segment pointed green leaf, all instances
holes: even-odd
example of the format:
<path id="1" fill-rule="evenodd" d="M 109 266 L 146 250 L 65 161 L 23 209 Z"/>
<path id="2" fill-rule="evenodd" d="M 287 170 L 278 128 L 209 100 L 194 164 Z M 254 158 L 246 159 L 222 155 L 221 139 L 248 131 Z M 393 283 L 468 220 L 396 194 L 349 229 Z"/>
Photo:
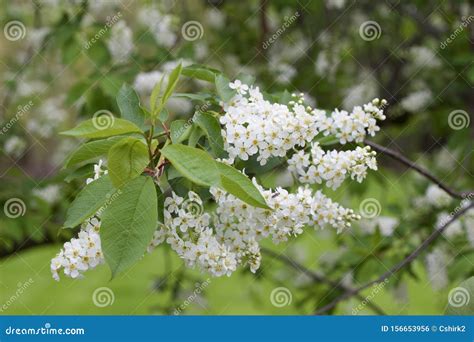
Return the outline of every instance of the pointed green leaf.
<path id="1" fill-rule="evenodd" d="M 149 158 L 147 146 L 139 139 L 129 137 L 121 140 L 111 147 L 108 154 L 108 165 L 110 177 L 114 186 L 119 187 L 123 185 L 128 180 L 138 177 L 149 163 Z"/>
<path id="2" fill-rule="evenodd" d="M 94 159 L 107 154 L 108 150 L 116 143 L 124 138 L 119 136 L 117 137 L 112 137 L 108 139 L 93 141 L 82 145 L 76 150 L 72 153 L 66 163 L 65 167 L 70 167 L 76 165 L 80 163 Z"/>
<path id="3" fill-rule="evenodd" d="M 136 125 L 144 131 L 146 127 L 145 122 L 146 118 L 144 113 L 140 107 L 140 101 L 138 96 L 134 89 L 128 84 L 124 83 L 118 93 L 116 98 L 117 104 L 120 110 L 122 118 L 134 123 Z"/>
<path id="4" fill-rule="evenodd" d="M 267 209 L 270 209 L 259 191 L 249 179 L 243 174 L 232 167 L 216 161 L 211 158 L 209 154 L 202 150 L 188 146 L 176 144 L 172 144 L 167 146 L 161 150 L 162 154 L 166 157 L 177 170 L 182 175 L 196 184 L 209 187 L 214 186 L 219 187 L 224 190 L 251 205 Z"/>
<path id="5" fill-rule="evenodd" d="M 266 209 L 270 209 L 262 195 L 249 178 L 234 168 L 220 162 L 216 162 L 221 176 L 220 187 L 224 190 L 245 202 L 253 206 Z"/>
<path id="6" fill-rule="evenodd" d="M 217 92 L 220 98 L 225 102 L 229 101 L 236 93 L 236 91 L 230 88 L 229 85 L 230 82 L 228 78 L 223 75 L 217 75 L 215 78 L 215 83 Z"/>
<path id="7" fill-rule="evenodd" d="M 193 78 L 213 83 L 216 75 L 220 74 L 220 71 L 207 67 L 203 65 L 195 64 L 191 65 L 183 68 L 182 73 L 184 75 Z"/>
<path id="8" fill-rule="evenodd" d="M 167 146 L 160 151 L 173 165 L 182 175 L 198 185 L 207 186 L 211 186 L 220 182 L 220 175 L 214 160 L 210 156 L 209 154 L 202 150 L 187 146 L 178 144 L 173 144 Z"/>
<path id="9" fill-rule="evenodd" d="M 170 73 L 167 86 L 163 94 L 163 95 L 161 102 L 163 106 L 167 101 L 173 92 L 177 84 L 180 75 L 182 70 L 182 65 L 180 62 L 179 65 Z"/>
<path id="10" fill-rule="evenodd" d="M 69 208 L 66 215 L 66 221 L 63 228 L 74 228 L 95 214 L 100 208 L 115 191 L 115 190 L 108 175 L 105 175 L 85 186 L 77 196 Z"/>
<path id="11" fill-rule="evenodd" d="M 165 75 L 163 75 L 160 80 L 161 81 L 157 83 L 152 91 L 150 98 L 150 107 L 151 113 L 155 113 L 156 104 L 159 97 L 161 93 L 161 89 Z"/>
<path id="12" fill-rule="evenodd" d="M 102 118 L 102 120 L 110 120 L 107 122 L 100 122 L 101 117 L 84 121 L 74 128 L 70 130 L 61 133 L 62 135 L 86 138 L 103 138 L 130 133 L 142 133 L 141 129 L 131 122 L 127 120 L 115 118 L 111 116 L 107 116 L 107 118 Z"/>
<path id="13" fill-rule="evenodd" d="M 187 139 L 188 136 L 191 131 L 192 125 L 188 122 L 184 120 L 176 120 L 171 123 L 170 128 L 170 137 L 173 143 L 179 143 Z"/>
<path id="14" fill-rule="evenodd" d="M 142 258 L 150 242 L 157 227 L 158 216 L 157 213 L 157 196 L 154 183 L 150 177 L 141 176 L 128 182 L 120 189 L 121 193 L 105 210 L 102 216 L 100 236 L 105 259 L 111 270 L 113 277 L 127 269 Z"/>
<path id="15" fill-rule="evenodd" d="M 211 148 L 215 157 L 220 158 L 225 154 L 224 149 L 224 142 L 222 137 L 221 128 L 220 124 L 217 118 L 210 114 L 206 113 L 197 112 L 194 116 L 194 122 L 205 132 L 209 142 Z"/>

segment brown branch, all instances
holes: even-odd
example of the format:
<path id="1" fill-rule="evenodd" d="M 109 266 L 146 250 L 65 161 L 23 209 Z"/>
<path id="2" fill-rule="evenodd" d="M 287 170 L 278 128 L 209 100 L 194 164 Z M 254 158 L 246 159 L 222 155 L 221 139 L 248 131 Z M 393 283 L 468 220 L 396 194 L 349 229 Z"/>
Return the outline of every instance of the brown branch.
<path id="1" fill-rule="evenodd" d="M 403 164 L 416 171 L 422 175 L 436 184 L 451 196 L 455 198 L 461 199 L 472 198 L 474 195 L 474 191 L 458 192 L 454 190 L 437 178 L 425 169 L 417 165 L 401 154 L 391 149 L 382 146 L 368 140 L 364 140 L 365 144 L 372 147 L 376 151 L 383 153 L 397 160 Z"/>
<path id="2" fill-rule="evenodd" d="M 306 267 L 283 254 L 279 254 L 269 249 L 265 248 L 261 248 L 261 252 L 262 252 L 272 258 L 280 261 L 297 270 L 311 278 L 315 282 L 319 282 L 324 283 L 333 287 L 341 290 L 346 292 L 355 290 L 342 284 L 327 278 L 306 268 Z M 382 308 L 372 302 L 368 301 L 367 305 L 376 313 L 380 315 L 386 315 Z M 361 300 L 364 301 L 366 298 L 358 294 L 354 295 Z"/>
<path id="3" fill-rule="evenodd" d="M 318 315 L 322 314 L 333 308 L 341 301 L 357 295 L 363 290 L 376 284 L 380 284 L 400 270 L 408 265 L 412 262 L 424 251 L 428 248 L 430 244 L 434 241 L 446 230 L 449 225 L 455 221 L 469 210 L 474 207 L 474 203 L 472 201 L 471 204 L 453 213 L 450 219 L 430 234 L 426 240 L 420 245 L 409 255 L 399 263 L 376 279 L 365 284 L 356 289 L 349 291 L 338 297 L 328 304 L 319 309 L 314 313 Z"/>

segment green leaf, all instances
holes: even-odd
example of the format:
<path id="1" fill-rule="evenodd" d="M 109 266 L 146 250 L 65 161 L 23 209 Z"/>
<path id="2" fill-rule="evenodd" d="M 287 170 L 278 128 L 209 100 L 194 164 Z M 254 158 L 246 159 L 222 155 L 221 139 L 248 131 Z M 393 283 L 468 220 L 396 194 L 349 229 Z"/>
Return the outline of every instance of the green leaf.
<path id="1" fill-rule="evenodd" d="M 245 202 L 253 206 L 266 209 L 270 209 L 260 192 L 250 180 L 243 174 L 234 168 L 220 162 L 216 162 L 221 176 L 220 187 L 224 190 Z"/>
<path id="2" fill-rule="evenodd" d="M 117 136 L 119 137 L 112 137 L 108 139 L 93 141 L 82 145 L 76 150 L 72 153 L 66 163 L 65 167 L 70 167 L 76 165 L 80 163 L 94 159 L 107 154 L 108 150 L 116 143 L 124 137 Z"/>
<path id="3" fill-rule="evenodd" d="M 170 130 L 170 137 L 173 143 L 179 143 L 187 139 L 190 133 L 192 128 L 192 123 L 191 125 L 188 121 L 182 120 L 176 120 L 172 122 L 171 121 Z"/>
<path id="4" fill-rule="evenodd" d="M 138 177 L 149 163 L 149 158 L 147 146 L 139 139 L 129 137 L 123 139 L 110 148 L 108 155 L 108 164 L 110 177 L 114 186 L 119 187 L 123 185 L 128 180 Z"/>
<path id="5" fill-rule="evenodd" d="M 161 122 L 165 122 L 167 121 L 169 117 L 169 113 L 167 109 L 166 108 L 162 108 L 158 115 L 158 120 Z"/>
<path id="6" fill-rule="evenodd" d="M 177 84 L 180 75 L 182 70 L 182 64 L 180 63 L 170 74 L 168 79 L 168 83 L 166 88 L 163 94 L 163 96 L 161 102 L 163 106 L 167 101 L 173 92 Z"/>
<path id="7" fill-rule="evenodd" d="M 220 174 L 216 164 L 209 154 L 202 150 L 187 146 L 178 144 L 171 144 L 162 149 L 161 152 L 182 175 L 198 185 L 207 186 L 212 186 L 220 182 Z"/>
<path id="8" fill-rule="evenodd" d="M 157 196 L 155 186 L 152 179 L 149 177 L 141 176 L 128 182 L 120 189 L 121 193 L 105 210 L 102 216 L 101 228 L 100 235 L 105 259 L 112 272 L 112 278 L 125 270 L 142 258 L 150 242 L 157 227 Z"/>
<path id="9" fill-rule="evenodd" d="M 212 150 L 215 157 L 220 158 L 225 154 L 224 149 L 224 142 L 222 137 L 221 128 L 220 124 L 217 118 L 210 114 L 206 113 L 197 112 L 194 116 L 194 121 L 205 133 L 207 137 Z"/>
<path id="10" fill-rule="evenodd" d="M 193 125 L 191 131 L 191 132 L 189 135 L 188 142 L 188 146 L 195 147 L 197 144 L 200 138 L 205 135 L 205 134 L 202 129 L 198 126 L 197 125 Z"/>
<path id="11" fill-rule="evenodd" d="M 130 133 L 142 133 L 142 130 L 133 123 L 127 120 L 115 118 L 111 116 L 104 114 L 104 117 L 99 116 L 96 118 L 84 121 L 74 128 L 70 130 L 61 133 L 62 135 L 86 138 L 103 138 Z"/>
<path id="12" fill-rule="evenodd" d="M 207 67 L 203 65 L 195 64 L 183 68 L 182 73 L 184 75 L 193 78 L 213 83 L 215 79 L 216 75 L 220 74 L 220 71 Z"/>
<path id="13" fill-rule="evenodd" d="M 143 130 L 146 128 L 145 121 L 146 119 L 144 114 L 140 107 L 140 101 L 138 96 L 134 89 L 128 84 L 124 83 L 118 93 L 116 98 L 117 104 L 119 108 L 121 113 L 121 117 L 133 123 Z"/>
<path id="14" fill-rule="evenodd" d="M 458 286 L 451 289 L 448 295 L 448 303 L 445 315 L 474 315 L 474 277 L 470 277 L 470 278 L 462 282 Z"/>
<path id="15" fill-rule="evenodd" d="M 322 146 L 332 145 L 335 144 L 339 143 L 339 139 L 338 138 L 334 136 L 328 135 L 329 136 L 324 136 L 315 140 L 317 142 Z"/>
<path id="16" fill-rule="evenodd" d="M 155 183 L 155 188 L 157 195 L 157 214 L 158 220 L 159 222 L 164 223 L 164 201 L 165 197 L 159 186 L 156 184 Z"/>
<path id="17" fill-rule="evenodd" d="M 208 94 L 204 93 L 174 93 L 172 97 L 181 98 L 186 98 L 192 100 L 204 102 L 211 98 L 212 97 Z"/>
<path id="18" fill-rule="evenodd" d="M 73 228 L 80 224 L 95 214 L 100 208 L 115 191 L 111 181 L 108 175 L 103 175 L 103 176 L 85 186 L 75 199 L 69 208 L 66 215 L 66 221 L 63 228 Z"/>
<path id="19" fill-rule="evenodd" d="M 160 82 L 157 83 L 154 88 L 151 94 L 150 99 L 150 109 L 153 114 L 155 111 L 157 101 L 161 93 L 161 89 L 165 74 L 161 78 Z"/>
<path id="20" fill-rule="evenodd" d="M 216 186 L 224 190 L 251 205 L 262 208 L 270 209 L 259 191 L 247 177 L 232 167 L 216 161 L 211 158 L 209 154 L 202 150 L 184 145 L 173 144 L 167 146 L 161 150 L 162 154 L 166 157 L 177 170 L 182 175 L 196 184 L 209 187 Z"/>
<path id="21" fill-rule="evenodd" d="M 229 85 L 230 82 L 228 78 L 223 75 L 220 74 L 215 77 L 215 83 L 217 92 L 220 98 L 225 102 L 229 101 L 236 93 L 236 91 L 230 88 Z"/>

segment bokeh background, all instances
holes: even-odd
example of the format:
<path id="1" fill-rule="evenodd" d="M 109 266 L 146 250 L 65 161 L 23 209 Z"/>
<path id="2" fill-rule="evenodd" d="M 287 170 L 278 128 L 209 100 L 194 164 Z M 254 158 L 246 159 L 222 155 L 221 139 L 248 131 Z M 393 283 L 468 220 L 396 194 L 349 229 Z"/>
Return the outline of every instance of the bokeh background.
<path id="1" fill-rule="evenodd" d="M 49 270 L 50 260 L 76 232 L 60 230 L 69 205 L 92 170 L 91 164 L 72 171 L 63 169 L 63 162 L 79 142 L 57 134 L 102 109 L 118 112 L 114 96 L 124 82 L 131 84 L 145 101 L 156 82 L 180 62 L 205 64 L 222 71 L 232 79 L 244 74 L 255 76 L 259 86 L 269 92 L 303 92 L 308 103 L 323 109 L 349 109 L 378 97 L 388 100 L 387 117 L 375 141 L 407 156 L 457 191 L 474 189 L 473 131 L 474 95 L 474 6 L 468 1 L 430 1 L 270 0 L 218 1 L 44 0 L 0 2 L 0 87 L 0 314 L 310 314 L 341 294 L 339 290 L 306 276 L 297 264 L 346 286 L 355 287 L 375 278 L 404 258 L 460 203 L 414 172 L 386 156 L 379 155 L 379 172 L 371 172 L 363 184 L 348 182 L 336 192 L 325 189 L 330 196 L 346 206 L 365 212 L 362 203 L 372 203 L 375 209 L 346 234 L 311 230 L 282 246 L 267 244 L 268 248 L 289 258 L 287 262 L 264 255 L 261 269 L 255 276 L 244 269 L 227 278 L 211 279 L 185 267 L 164 245 L 142 259 L 130 272 L 112 281 L 106 265 L 87 273 L 85 279 L 53 281 Z M 394 275 L 382 286 L 365 290 L 360 298 L 345 299 L 330 314 L 374 314 L 367 302 L 374 303 L 389 314 L 443 314 L 448 306 L 450 291 L 474 274 L 474 214 L 456 222 L 411 265 Z M 169 100 L 168 109 L 172 117 L 191 117 L 197 105 L 190 100 L 176 97 Z M 183 77 L 178 92 L 204 91 L 210 85 Z M 263 177 L 267 187 L 288 183 L 288 175 L 272 171 Z M 284 288 L 281 301 L 272 300 L 272 292 Z"/>

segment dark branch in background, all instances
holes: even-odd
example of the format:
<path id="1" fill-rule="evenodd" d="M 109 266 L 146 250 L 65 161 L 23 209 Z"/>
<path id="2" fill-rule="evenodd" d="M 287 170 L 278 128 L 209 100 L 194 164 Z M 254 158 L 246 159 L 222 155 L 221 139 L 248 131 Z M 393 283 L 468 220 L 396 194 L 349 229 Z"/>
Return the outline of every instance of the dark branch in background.
<path id="1" fill-rule="evenodd" d="M 407 266 L 419 256 L 424 251 L 428 248 L 430 244 L 434 241 L 446 230 L 449 225 L 455 221 L 469 210 L 474 207 L 474 203 L 471 203 L 470 205 L 454 213 L 449 220 L 430 234 L 426 240 L 414 250 L 414 251 L 398 264 L 388 271 L 386 272 L 376 279 L 365 284 L 356 289 L 351 290 L 338 297 L 328 304 L 319 309 L 314 313 L 318 315 L 322 314 L 333 308 L 341 301 L 359 294 L 363 290 L 369 287 L 383 282 L 401 269 Z"/>
<path id="2" fill-rule="evenodd" d="M 472 198 L 474 195 L 474 191 L 458 192 L 454 190 L 445 184 L 440 180 L 423 168 L 417 165 L 401 154 L 395 151 L 377 144 L 368 140 L 364 140 L 364 144 L 371 146 L 375 150 L 379 152 L 383 153 L 395 159 L 409 167 L 413 169 L 436 184 L 451 196 L 455 198 L 461 199 Z"/>
<path id="3" fill-rule="evenodd" d="M 259 44 L 260 44 L 257 48 L 258 52 L 264 45 L 264 44 L 269 32 L 269 27 L 267 17 L 267 10 L 268 0 L 261 0 L 260 3 L 260 40 Z M 265 49 L 263 49 L 263 54 L 265 54 Z"/>
<path id="4" fill-rule="evenodd" d="M 355 290 L 340 283 L 331 280 L 319 274 L 314 272 L 297 262 L 286 256 L 282 254 L 279 254 L 269 249 L 265 248 L 261 248 L 261 252 L 267 255 L 272 258 L 280 261 L 311 278 L 315 282 L 321 282 L 343 291 L 346 293 Z M 386 313 L 378 306 L 370 301 L 367 301 L 367 306 L 371 308 L 374 312 L 380 315 L 386 315 Z M 356 297 L 363 301 L 367 299 L 362 296 L 356 293 Z"/>

